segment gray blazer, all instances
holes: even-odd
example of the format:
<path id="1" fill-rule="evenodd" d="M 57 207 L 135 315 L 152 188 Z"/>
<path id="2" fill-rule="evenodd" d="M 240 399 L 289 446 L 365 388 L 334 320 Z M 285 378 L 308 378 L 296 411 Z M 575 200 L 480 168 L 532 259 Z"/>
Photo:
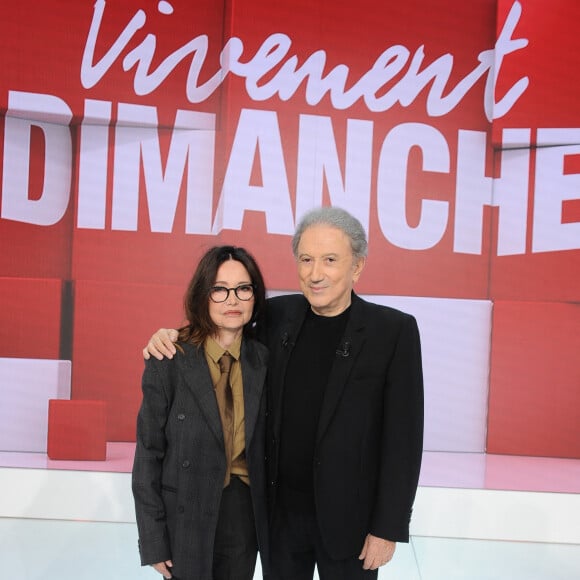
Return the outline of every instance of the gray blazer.
<path id="1" fill-rule="evenodd" d="M 181 580 L 212 580 L 213 546 L 226 467 L 222 428 L 212 382 L 203 349 L 181 343 L 185 353 L 177 352 L 173 359 L 146 361 L 142 382 L 143 398 L 137 421 L 137 440 L 132 479 L 142 565 L 147 565 L 171 559 L 173 563 L 173 574 Z M 246 453 L 262 568 L 267 574 L 267 524 L 264 457 L 265 415 L 264 385 L 267 360 L 267 348 L 255 341 L 244 337 L 240 357 L 244 392 Z"/>

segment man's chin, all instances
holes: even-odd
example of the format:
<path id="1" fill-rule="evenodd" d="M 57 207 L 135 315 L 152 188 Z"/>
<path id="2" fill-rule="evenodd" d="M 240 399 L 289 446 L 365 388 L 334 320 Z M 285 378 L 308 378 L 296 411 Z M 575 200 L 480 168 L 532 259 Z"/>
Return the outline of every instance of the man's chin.
<path id="1" fill-rule="evenodd" d="M 314 293 L 310 291 L 304 294 L 309 303 L 314 307 L 322 308 L 326 305 L 326 301 L 323 296 L 319 293 Z"/>
<path id="2" fill-rule="evenodd" d="M 331 306 L 327 300 L 315 298 L 311 300 L 308 300 L 310 304 L 311 308 L 316 314 L 323 315 L 327 315 L 327 313 L 331 307 Z"/>

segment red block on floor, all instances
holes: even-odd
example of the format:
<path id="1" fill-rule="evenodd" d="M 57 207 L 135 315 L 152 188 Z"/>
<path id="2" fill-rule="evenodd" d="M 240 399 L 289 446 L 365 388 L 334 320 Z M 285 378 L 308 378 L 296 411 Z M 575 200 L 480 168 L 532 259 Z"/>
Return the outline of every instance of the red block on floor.
<path id="1" fill-rule="evenodd" d="M 69 400 L 49 399 L 47 453 L 49 458 L 55 460 L 106 460 L 106 402 L 95 400 Z"/>

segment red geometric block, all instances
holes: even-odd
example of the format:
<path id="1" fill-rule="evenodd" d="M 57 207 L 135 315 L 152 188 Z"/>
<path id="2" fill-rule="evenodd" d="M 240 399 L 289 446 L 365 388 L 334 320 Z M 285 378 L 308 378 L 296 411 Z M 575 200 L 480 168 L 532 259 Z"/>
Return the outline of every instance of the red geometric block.
<path id="1" fill-rule="evenodd" d="M 580 367 L 578 363 L 580 350 L 580 305 L 572 303 L 512 302 L 498 302 L 494 306 L 488 421 L 487 453 L 580 459 Z"/>
<path id="2" fill-rule="evenodd" d="M 47 453 L 49 458 L 55 460 L 106 460 L 106 402 L 94 400 L 71 400 L 49 399 Z"/>

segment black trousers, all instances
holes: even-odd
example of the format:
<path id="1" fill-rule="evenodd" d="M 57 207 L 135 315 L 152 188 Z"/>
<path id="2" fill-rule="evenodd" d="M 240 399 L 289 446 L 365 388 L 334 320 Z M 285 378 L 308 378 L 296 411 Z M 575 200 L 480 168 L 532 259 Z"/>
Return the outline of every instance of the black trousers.
<path id="1" fill-rule="evenodd" d="M 343 560 L 334 560 L 328 554 L 323 545 L 316 519 L 314 509 L 308 502 L 300 506 L 293 500 L 289 504 L 283 500 L 275 510 L 272 527 L 271 548 L 271 568 L 272 574 L 268 580 L 312 580 L 316 565 L 320 580 L 376 580 L 378 576 L 378 571 L 363 570 L 363 561 L 358 559 L 359 553 Z"/>
<path id="2" fill-rule="evenodd" d="M 230 484 L 223 490 L 218 521 L 215 538 L 213 561 L 213 580 L 252 580 L 255 568 L 257 555 L 257 542 L 250 488 L 237 477 L 232 476 Z"/>

